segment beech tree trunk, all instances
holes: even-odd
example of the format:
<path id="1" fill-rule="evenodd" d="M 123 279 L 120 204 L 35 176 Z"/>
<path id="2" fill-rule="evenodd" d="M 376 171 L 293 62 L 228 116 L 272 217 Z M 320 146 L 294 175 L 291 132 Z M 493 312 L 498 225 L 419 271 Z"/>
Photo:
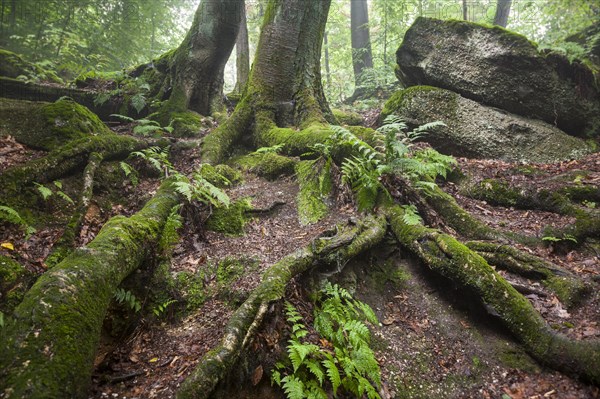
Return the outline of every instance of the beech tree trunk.
<path id="1" fill-rule="evenodd" d="M 507 26 L 508 19 L 510 11 L 512 0 L 497 0 L 497 6 L 496 11 L 494 19 L 494 25 L 498 25 L 503 27 Z"/>
<path id="2" fill-rule="evenodd" d="M 355 92 L 359 90 L 363 82 L 362 75 L 365 70 L 373 67 L 372 53 L 369 29 L 368 4 L 367 0 L 351 0 L 351 31 L 352 53 L 353 66 L 355 81 Z"/>
<path id="3" fill-rule="evenodd" d="M 245 11 L 245 7 L 242 7 L 242 12 L 239 31 L 236 43 L 236 67 L 237 79 L 235 89 L 234 91 L 238 93 L 242 93 L 248 80 L 250 70 L 249 51 L 249 44 L 246 13 Z"/>

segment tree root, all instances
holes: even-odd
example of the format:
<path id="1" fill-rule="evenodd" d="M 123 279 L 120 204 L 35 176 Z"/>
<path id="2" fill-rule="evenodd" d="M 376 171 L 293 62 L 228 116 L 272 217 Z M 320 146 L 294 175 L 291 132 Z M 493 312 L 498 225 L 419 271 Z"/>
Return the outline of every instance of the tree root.
<path id="1" fill-rule="evenodd" d="M 466 246 L 480 255 L 491 265 L 495 266 L 530 279 L 541 280 L 543 285 L 555 293 L 562 303 L 569 307 L 575 305 L 589 292 L 590 288 L 586 283 L 572 273 L 554 264 L 545 261 L 538 257 L 519 250 L 512 246 L 498 244 L 486 242 L 467 242 Z"/>
<path id="2" fill-rule="evenodd" d="M 78 249 L 55 267 L 40 277 L 14 312 L 13 318 L 0 331 L 0 390 L 4 398 L 82 398 L 87 397 L 96 349 L 104 317 L 115 290 L 124 278 L 137 268 L 157 245 L 164 224 L 179 199 L 173 188 L 172 180 L 167 180 L 144 208 L 130 218 L 120 216 L 114 217 L 105 224 L 95 239 L 85 247 Z"/>
<path id="3" fill-rule="evenodd" d="M 79 234 L 84 217 L 88 209 L 93 194 L 94 178 L 96 171 L 104 157 L 100 154 L 95 152 L 90 155 L 89 161 L 83 173 L 83 186 L 77 208 L 71 217 L 61 237 L 54 246 L 52 252 L 45 262 L 48 267 L 52 267 L 62 261 L 74 247 L 76 238 Z"/>
<path id="4" fill-rule="evenodd" d="M 420 258 L 426 266 L 451 280 L 459 286 L 476 294 L 491 314 L 496 315 L 532 357 L 551 368 L 578 375 L 595 384 L 600 384 L 600 340 L 582 341 L 572 340 L 552 330 L 530 303 L 497 273 L 488 264 L 483 258 L 449 235 L 420 225 L 410 226 L 403 222 L 403 210 L 399 206 L 387 209 L 388 217 L 392 230 L 400 243 Z"/>
<path id="5" fill-rule="evenodd" d="M 276 263 L 264 274 L 262 282 L 238 310 L 234 313 L 226 327 L 224 336 L 220 344 L 201 359 L 198 366 L 184 382 L 177 395 L 178 399 L 197 398 L 205 398 L 209 396 L 217 384 L 227 373 L 235 363 L 246 342 L 252 338 L 253 332 L 261 322 L 268 309 L 269 304 L 280 299 L 284 296 L 286 285 L 296 276 L 316 266 L 329 265 L 343 266 L 349 259 L 374 246 L 382 240 L 386 231 L 386 222 L 384 217 L 369 216 L 356 225 L 346 226 L 333 237 L 321 237 L 314 240 L 310 245 L 291 254 Z"/>
<path id="6" fill-rule="evenodd" d="M 127 136 L 109 135 L 103 135 L 75 140 L 64 146 L 51 152 L 46 156 L 7 170 L 0 177 L 0 195 L 13 194 L 19 191 L 19 188 L 33 182 L 44 183 L 55 180 L 81 169 L 88 161 L 91 154 L 95 152 L 101 155 L 104 159 L 109 160 L 119 159 L 127 157 L 132 152 L 147 147 L 147 143 Z"/>

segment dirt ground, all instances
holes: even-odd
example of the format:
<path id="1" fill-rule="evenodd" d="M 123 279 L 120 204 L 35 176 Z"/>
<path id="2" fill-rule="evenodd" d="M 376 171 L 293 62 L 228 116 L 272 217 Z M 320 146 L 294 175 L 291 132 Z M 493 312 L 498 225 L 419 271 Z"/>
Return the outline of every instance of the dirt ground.
<path id="1" fill-rule="evenodd" d="M 380 321 L 380 326 L 373 326 L 373 345 L 383 375 L 382 398 L 600 398 L 598 388 L 540 366 L 522 351 L 506 331 L 469 294 L 456 289 L 449 281 L 433 274 L 388 240 L 386 244 L 349 263 L 335 279 L 374 309 Z M 235 308 L 260 281 L 262 273 L 282 257 L 304 246 L 321 233 L 358 215 L 351 203 L 337 203 L 323 221 L 303 227 L 298 220 L 296 201 L 298 186 L 294 177 L 284 177 L 273 182 L 247 174 L 244 183 L 229 190 L 230 198 L 250 198 L 254 206 L 263 207 L 278 201 L 284 203 L 270 213 L 254 217 L 246 226 L 244 236 L 232 237 L 200 229 L 188 220 L 180 231 L 181 240 L 174 250 L 168 272 L 173 276 L 183 272 L 203 275 L 206 294 L 197 309 L 168 312 L 161 318 L 137 315 L 124 336 L 104 340 L 98 355 L 90 398 L 171 398 L 202 356 L 219 342 L 224 327 Z M 555 329 L 577 339 L 600 339 L 600 296 L 598 288 L 600 256 L 593 247 L 582 246 L 580 250 L 559 254 L 546 246 L 527 250 L 567 269 L 589 281 L 593 288 L 591 295 L 579 307 L 567 309 L 538 283 L 526 280 L 519 282 L 530 285 L 543 295 L 526 296 Z M 275 359 L 285 345 L 286 329 L 280 306 L 275 306 L 254 341 L 247 349 L 247 357 L 252 359 L 232 381 L 221 384 L 215 397 L 284 397 L 280 389 L 269 387 L 269 372 Z M 537 165 L 538 173 L 520 173 L 520 166 L 494 161 L 459 159 L 460 168 L 476 179 L 498 177 L 531 185 L 550 185 L 550 177 L 570 171 L 585 170 L 584 185 L 600 183 L 600 157 L 593 155 L 583 160 L 553 165 Z M 455 186 L 448 182 L 444 187 L 463 207 L 490 226 L 539 237 L 544 226 L 563 226 L 573 221 L 569 218 L 547 212 L 497 207 L 461 196 Z M 60 226 L 54 225 L 38 231 L 27 239 L 14 227 L 0 227 L 0 241 L 13 243 L 14 249 L 0 248 L 2 255 L 12 256 L 36 274 L 45 271 L 44 259 L 60 234 Z M 124 200 L 108 212 L 99 205 L 91 207 L 79 243 L 84 244 L 93 238 L 104 221 L 114 214 L 130 214 L 139 209 L 157 187 L 158 179 L 147 179 L 135 188 L 128 184 L 123 188 Z M 24 147 L 4 136 L 0 141 L 0 151 L 3 155 L 0 170 L 38 156 L 37 152 Z M 218 279 L 214 265 L 227 257 L 244 258 L 247 267 L 224 288 Z M 312 305 L 306 294 L 307 279 L 296 279 L 289 289 L 291 302 L 309 312 Z M 200 161 L 196 150 L 187 150 L 177 161 L 189 171 Z M 101 192 L 95 203 L 103 201 Z"/>

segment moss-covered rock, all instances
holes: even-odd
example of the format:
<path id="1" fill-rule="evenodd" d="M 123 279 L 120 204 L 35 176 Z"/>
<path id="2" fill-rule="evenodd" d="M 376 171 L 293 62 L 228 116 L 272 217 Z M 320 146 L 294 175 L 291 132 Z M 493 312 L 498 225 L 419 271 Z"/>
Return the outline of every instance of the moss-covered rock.
<path id="1" fill-rule="evenodd" d="M 272 152 L 260 153 L 255 153 L 233 158 L 230 162 L 233 166 L 245 171 L 250 172 L 270 180 L 274 180 L 283 175 L 292 175 L 294 172 L 294 168 L 298 160 Z"/>
<path id="2" fill-rule="evenodd" d="M 205 180 L 217 187 L 224 188 L 230 187 L 235 185 L 243 180 L 241 173 L 227 165 L 221 164 L 214 166 L 208 164 L 204 164 L 199 168 L 199 172 Z"/>
<path id="3" fill-rule="evenodd" d="M 401 45 L 397 52 L 398 76 L 405 86 L 428 85 L 445 88 L 459 93 L 467 98 L 517 114 L 543 120 L 559 127 L 570 134 L 581 135 L 600 135 L 600 99 L 593 72 L 581 62 L 570 63 L 566 57 L 555 54 L 548 55 L 539 53 L 535 45 L 522 36 L 498 27 L 490 27 L 464 21 L 445 21 L 429 18 L 418 18 L 407 32 Z"/>
<path id="4" fill-rule="evenodd" d="M 250 219 L 247 212 L 252 209 L 252 205 L 248 199 L 243 199 L 234 202 L 227 208 L 222 207 L 213 209 L 211 216 L 207 220 L 205 225 L 206 229 L 224 234 L 230 236 L 238 236 L 244 234 L 244 228 L 246 224 Z"/>
<path id="5" fill-rule="evenodd" d="M 85 107 L 68 98 L 64 98 L 51 104 L 16 100 L 1 99 L 0 116 L 0 135 L 12 135 L 20 142 L 34 148 L 50 151 L 70 141 L 86 137 L 108 135 L 112 133 L 95 114 Z"/>
<path id="6" fill-rule="evenodd" d="M 0 49 L 0 76 L 5 76 L 11 78 L 17 78 L 36 82 L 40 81 L 56 83 L 63 83 L 62 79 L 57 76 L 56 73 L 41 66 L 27 61 L 17 54 L 7 50 Z"/>
<path id="7" fill-rule="evenodd" d="M 566 134 L 554 126 L 541 121 L 527 118 L 482 105 L 451 91 L 427 86 L 414 86 L 394 94 L 386 104 L 382 112 L 382 117 L 392 114 L 400 116 L 412 125 L 420 125 L 431 122 L 440 121 L 445 123 L 446 127 L 437 127 L 422 138 L 440 152 L 456 156 L 499 159 L 508 161 L 543 162 L 554 162 L 582 157 L 594 151 L 594 146 L 586 141 Z"/>
<path id="8" fill-rule="evenodd" d="M 363 123 L 363 119 L 361 115 L 356 112 L 333 108 L 332 111 L 333 115 L 337 120 L 340 124 L 347 125 L 360 125 Z"/>

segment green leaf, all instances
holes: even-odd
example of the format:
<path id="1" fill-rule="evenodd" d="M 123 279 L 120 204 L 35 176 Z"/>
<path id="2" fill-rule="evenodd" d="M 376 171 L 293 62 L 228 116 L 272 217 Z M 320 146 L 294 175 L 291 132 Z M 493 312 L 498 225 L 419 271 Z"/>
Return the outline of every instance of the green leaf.
<path id="1" fill-rule="evenodd" d="M 44 200 L 47 200 L 51 195 L 52 197 L 53 193 L 51 190 L 44 186 L 38 183 L 34 182 L 34 184 Z"/>

